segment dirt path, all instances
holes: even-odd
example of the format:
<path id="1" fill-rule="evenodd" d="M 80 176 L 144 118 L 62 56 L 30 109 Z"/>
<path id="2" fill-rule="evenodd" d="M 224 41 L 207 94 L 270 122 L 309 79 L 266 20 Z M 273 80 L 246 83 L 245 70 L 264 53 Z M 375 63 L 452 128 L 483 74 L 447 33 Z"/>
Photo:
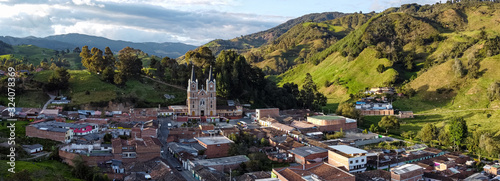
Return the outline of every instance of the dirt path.
<path id="1" fill-rule="evenodd" d="M 413 114 L 417 116 L 420 115 L 433 115 L 447 113 L 461 112 L 476 111 L 491 111 L 500 110 L 500 108 L 483 108 L 481 109 L 472 109 L 456 110 L 452 110 L 439 112 L 429 113 Z"/>
<path id="2" fill-rule="evenodd" d="M 50 103 L 56 98 L 56 96 L 49 94 L 48 94 L 50 98 L 45 104 L 46 105 L 44 105 L 42 110 L 45 110 Z"/>
<path id="3" fill-rule="evenodd" d="M 141 75 L 142 77 L 147 78 L 158 83 L 168 86 L 178 89 L 185 91 L 186 91 L 186 88 L 184 88 L 180 86 L 167 83 L 164 82 L 156 79 L 153 79 L 153 78 L 142 75 Z"/>

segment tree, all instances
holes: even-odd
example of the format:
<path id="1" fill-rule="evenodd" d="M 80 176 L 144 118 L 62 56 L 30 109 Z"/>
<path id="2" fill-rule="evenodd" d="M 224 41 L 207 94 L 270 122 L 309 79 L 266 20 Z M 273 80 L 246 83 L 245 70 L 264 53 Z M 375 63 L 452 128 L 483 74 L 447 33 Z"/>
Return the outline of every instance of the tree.
<path id="1" fill-rule="evenodd" d="M 126 47 L 119 51 L 119 53 L 118 57 L 119 61 L 117 64 L 117 68 L 120 72 L 123 75 L 127 77 L 138 75 L 141 73 L 142 66 L 142 62 L 138 57 L 136 53 L 137 50 L 134 49 L 129 47 Z"/>
<path id="2" fill-rule="evenodd" d="M 473 154 L 478 156 L 479 160 L 481 160 L 481 150 L 479 146 L 480 146 L 480 140 L 482 133 L 482 132 L 478 130 L 474 130 L 473 132 L 469 134 L 465 141 L 467 149 L 470 153 L 474 153 Z M 483 147 L 482 149 L 484 149 Z"/>
<path id="3" fill-rule="evenodd" d="M 343 103 L 342 103 L 337 107 L 336 114 L 350 118 L 355 119 L 358 121 L 358 127 L 361 123 L 363 118 L 360 111 L 356 109 L 355 109 L 354 105 L 350 103 L 345 102 Z"/>
<path id="4" fill-rule="evenodd" d="M 116 58 L 114 57 L 113 53 L 108 46 L 107 48 L 106 46 L 104 54 L 104 58 L 103 67 L 101 67 L 102 70 L 106 69 L 108 67 L 112 67 L 112 68 L 114 67 L 116 62 Z"/>
<path id="5" fill-rule="evenodd" d="M 126 83 L 127 79 L 125 75 L 124 74 L 120 72 L 121 73 L 114 74 L 114 83 L 117 85 L 122 86 Z"/>
<path id="6" fill-rule="evenodd" d="M 260 142 L 261 146 L 269 146 L 269 141 L 266 139 L 265 138 L 261 138 Z"/>
<path id="7" fill-rule="evenodd" d="M 315 110 L 320 110 L 321 106 L 327 105 L 326 104 L 326 97 L 322 94 L 318 92 L 317 87 L 312 78 L 311 74 L 307 73 L 303 83 L 302 90 L 300 90 L 299 97 L 299 101 L 303 103 L 304 108 L 309 108 Z"/>
<path id="8" fill-rule="evenodd" d="M 467 75 L 472 78 L 476 79 L 479 78 L 480 74 L 480 61 L 476 59 L 474 55 L 470 55 L 468 59 L 468 70 Z"/>
<path id="9" fill-rule="evenodd" d="M 109 133 L 106 133 L 103 138 L 103 142 L 107 143 L 111 143 L 112 137 L 113 136 Z"/>
<path id="10" fill-rule="evenodd" d="M 406 132 L 402 132 L 401 135 L 403 137 L 407 139 L 408 139 L 412 140 L 416 135 L 416 133 L 412 131 L 408 131 Z"/>
<path id="11" fill-rule="evenodd" d="M 462 77 L 465 75 L 465 71 L 461 61 L 457 58 L 455 58 L 454 63 L 452 67 L 453 71 L 454 71 L 456 76 L 461 78 Z"/>
<path id="12" fill-rule="evenodd" d="M 450 137 L 450 142 L 452 142 L 454 146 L 454 150 L 458 149 L 466 138 L 468 134 L 468 130 L 466 122 L 463 118 L 464 117 L 454 117 L 449 121 L 451 122 L 449 128 Z"/>
<path id="13" fill-rule="evenodd" d="M 419 133 L 419 137 L 422 141 L 427 143 L 431 141 L 436 139 L 438 136 L 438 131 L 435 125 L 431 123 L 427 123 L 422 129 Z"/>
<path id="14" fill-rule="evenodd" d="M 399 129 L 400 125 L 399 120 L 394 116 L 384 116 L 378 124 L 378 126 L 384 128 L 386 130 L 386 134 L 387 134 L 389 129 Z"/>
<path id="15" fill-rule="evenodd" d="M 79 155 L 72 160 L 74 165 L 73 169 L 72 170 L 72 175 L 73 175 L 78 178 L 86 180 L 91 180 L 92 178 L 92 169 L 85 165 L 85 164 L 83 160 Z"/>
<path id="16" fill-rule="evenodd" d="M 114 71 L 113 67 L 106 67 L 103 71 L 102 76 L 102 80 L 103 80 L 110 83 L 114 83 L 115 72 Z"/>
<path id="17" fill-rule="evenodd" d="M 56 68 L 53 74 L 49 77 L 48 84 L 45 85 L 45 89 L 49 91 L 60 90 L 64 90 L 68 88 L 69 87 L 69 83 L 70 75 L 67 69 L 58 67 L 59 68 Z"/>
<path id="18" fill-rule="evenodd" d="M 384 72 L 385 68 L 386 67 L 382 64 L 379 64 L 377 68 L 377 72 L 382 73 Z"/>
<path id="19" fill-rule="evenodd" d="M 491 102 L 492 101 L 500 98 L 500 81 L 496 80 L 498 81 L 495 81 L 488 87 L 487 94 Z"/>
<path id="20" fill-rule="evenodd" d="M 378 127 L 373 124 L 371 124 L 369 129 L 370 131 L 370 132 L 374 133 L 378 132 Z"/>
<path id="21" fill-rule="evenodd" d="M 449 132 L 443 128 L 441 128 L 438 135 L 438 141 L 439 145 L 441 145 L 445 146 L 450 144 L 449 139 L 450 141 L 449 136 Z"/>
<path id="22" fill-rule="evenodd" d="M 499 150 L 499 146 L 500 142 L 494 140 L 492 134 L 488 132 L 486 132 L 480 136 L 479 143 L 479 149 L 480 147 L 482 151 L 483 149 L 488 155 L 489 156 L 495 156 L 498 154 Z"/>
<path id="23" fill-rule="evenodd" d="M 28 171 L 25 169 L 22 170 L 22 171 L 12 174 L 8 180 L 15 181 L 32 181 L 33 179 L 31 178 L 32 174 Z"/>

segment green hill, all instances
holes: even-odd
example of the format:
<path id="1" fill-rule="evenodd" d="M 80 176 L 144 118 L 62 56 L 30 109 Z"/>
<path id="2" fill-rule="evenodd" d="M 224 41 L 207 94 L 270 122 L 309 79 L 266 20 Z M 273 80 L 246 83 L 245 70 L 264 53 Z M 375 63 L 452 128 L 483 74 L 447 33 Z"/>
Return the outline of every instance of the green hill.
<path id="1" fill-rule="evenodd" d="M 415 4 L 389 9 L 384 12 L 372 17 L 362 25 L 357 27 L 346 36 L 334 43 L 329 47 L 305 60 L 306 63 L 298 65 L 280 75 L 273 77 L 279 85 L 289 82 L 294 82 L 301 86 L 306 73 L 310 73 L 320 89 L 328 98 L 329 105 L 326 109 L 334 109 L 339 102 L 356 100 L 350 98 L 349 94 L 355 94 L 368 88 L 382 86 L 392 86 L 416 90 L 417 94 L 410 98 L 397 98 L 393 104 L 397 109 L 414 111 L 417 115 L 416 119 L 406 121 L 401 130 L 419 130 L 424 123 L 433 122 L 445 125 L 444 121 L 454 116 L 463 116 L 471 124 L 481 125 L 481 129 L 496 131 L 500 130 L 498 122 L 500 115 L 500 101 L 496 100 L 492 101 L 488 98 L 488 89 L 493 82 L 500 79 L 500 54 L 498 40 L 500 25 L 498 21 L 500 17 L 499 4 L 490 2 L 466 2 L 429 5 L 422 6 Z M 458 77 L 452 67 L 456 57 L 462 62 L 466 75 Z M 473 75 L 473 62 L 478 62 L 480 68 L 475 79 Z M 365 125 L 379 121 L 381 117 L 368 117 Z M 379 64 L 383 64 L 385 68 L 383 73 L 378 73 L 376 69 Z"/>
<path id="2" fill-rule="evenodd" d="M 125 103 L 133 105 L 136 107 L 155 107 L 159 104 L 165 105 L 176 104 L 182 104 L 185 100 L 186 92 L 182 90 L 177 89 L 157 83 L 145 78 L 140 77 L 133 79 L 127 81 L 126 85 L 122 88 L 100 80 L 99 76 L 83 70 L 70 70 L 69 89 L 62 94 L 69 96 L 72 101 L 69 106 L 78 106 L 82 105 L 99 106 L 107 106 L 109 101 L 113 101 L 115 103 Z M 47 70 L 35 74 L 33 80 L 45 83 L 47 83 L 49 78 L 53 71 Z M 164 94 L 174 95 L 176 99 L 167 100 L 164 98 Z"/>

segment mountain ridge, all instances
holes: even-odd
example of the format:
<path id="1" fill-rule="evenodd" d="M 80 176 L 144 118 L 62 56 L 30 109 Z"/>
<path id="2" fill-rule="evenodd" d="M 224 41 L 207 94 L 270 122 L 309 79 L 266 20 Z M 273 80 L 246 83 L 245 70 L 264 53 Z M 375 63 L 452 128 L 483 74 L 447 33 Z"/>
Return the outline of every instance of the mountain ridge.
<path id="1" fill-rule="evenodd" d="M 166 42 L 162 43 L 150 42 L 143 42 L 139 43 L 120 40 L 112 40 L 107 38 L 96 36 L 73 33 L 68 34 L 47 36 L 43 38 L 30 36 L 22 38 L 7 36 L 0 36 L 0 40 L 11 45 L 16 45 L 31 44 L 43 48 L 47 48 L 57 50 L 64 50 L 68 49 L 72 50 L 77 47 L 81 47 L 86 45 L 90 47 L 96 47 L 103 50 L 106 47 L 110 47 L 112 51 L 117 52 L 127 46 L 142 50 L 144 52 L 149 54 L 163 57 L 167 56 L 172 58 L 176 58 L 183 55 L 190 50 L 196 48 L 196 46 L 180 43 Z"/>

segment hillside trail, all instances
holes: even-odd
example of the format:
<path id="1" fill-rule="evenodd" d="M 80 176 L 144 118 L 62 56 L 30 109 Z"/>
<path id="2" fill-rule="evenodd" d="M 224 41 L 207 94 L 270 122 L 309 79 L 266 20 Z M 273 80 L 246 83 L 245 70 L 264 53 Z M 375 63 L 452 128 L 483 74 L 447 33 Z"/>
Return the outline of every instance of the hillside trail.
<path id="1" fill-rule="evenodd" d="M 56 98 L 56 96 L 51 94 L 47 93 L 50 98 L 45 104 L 42 109 L 43 110 L 45 110 L 50 103 Z"/>
<path id="2" fill-rule="evenodd" d="M 491 111 L 500 110 L 500 108 L 483 108 L 479 109 L 472 109 L 456 110 L 452 110 L 444 111 L 429 113 L 414 114 L 415 116 L 424 115 L 433 115 L 447 113 L 461 112 L 474 111 Z"/>
<path id="3" fill-rule="evenodd" d="M 147 78 L 158 83 L 171 87 L 185 91 L 186 91 L 186 88 L 184 88 L 180 86 L 167 83 L 164 82 L 153 78 L 147 76 L 141 75 L 142 77 Z"/>

